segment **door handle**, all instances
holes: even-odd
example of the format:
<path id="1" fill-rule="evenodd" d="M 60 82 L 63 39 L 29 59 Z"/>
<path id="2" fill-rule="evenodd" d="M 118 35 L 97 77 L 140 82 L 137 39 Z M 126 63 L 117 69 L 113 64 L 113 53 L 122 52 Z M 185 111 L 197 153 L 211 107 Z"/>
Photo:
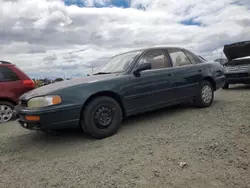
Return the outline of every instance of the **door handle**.
<path id="1" fill-rule="evenodd" d="M 198 69 L 198 72 L 202 72 L 201 68 L 199 71 Z"/>
<path id="2" fill-rule="evenodd" d="M 173 73 L 169 73 L 168 76 L 173 76 Z"/>

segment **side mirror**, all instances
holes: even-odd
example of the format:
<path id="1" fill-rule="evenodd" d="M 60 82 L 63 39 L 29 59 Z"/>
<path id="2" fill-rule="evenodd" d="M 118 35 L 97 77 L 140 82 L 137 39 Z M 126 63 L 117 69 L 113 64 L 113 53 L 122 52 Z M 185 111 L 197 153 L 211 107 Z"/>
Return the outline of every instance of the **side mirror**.
<path id="1" fill-rule="evenodd" d="M 142 63 L 144 64 L 139 64 L 137 68 L 136 66 L 136 68 L 133 72 L 133 73 L 136 77 L 140 76 L 140 72 L 142 71 L 151 69 L 151 63 Z"/>

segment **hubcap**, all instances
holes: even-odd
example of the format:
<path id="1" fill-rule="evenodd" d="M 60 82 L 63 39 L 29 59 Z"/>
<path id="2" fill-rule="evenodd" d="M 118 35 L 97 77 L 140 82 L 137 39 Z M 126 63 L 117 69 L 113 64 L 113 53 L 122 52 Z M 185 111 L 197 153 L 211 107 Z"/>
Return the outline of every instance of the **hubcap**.
<path id="1" fill-rule="evenodd" d="M 102 106 L 100 107 L 95 111 L 94 116 L 94 121 L 98 128 L 106 128 L 112 123 L 113 119 L 113 111 L 111 107 L 107 106 Z"/>
<path id="2" fill-rule="evenodd" d="M 9 106 L 5 105 L 0 105 L 0 123 L 3 123 L 8 121 L 12 118 L 13 114 L 13 112 L 11 108 Z"/>
<path id="3" fill-rule="evenodd" d="M 209 103 L 212 99 L 213 93 L 212 89 L 209 85 L 205 85 L 202 89 L 202 99 L 204 103 Z"/>

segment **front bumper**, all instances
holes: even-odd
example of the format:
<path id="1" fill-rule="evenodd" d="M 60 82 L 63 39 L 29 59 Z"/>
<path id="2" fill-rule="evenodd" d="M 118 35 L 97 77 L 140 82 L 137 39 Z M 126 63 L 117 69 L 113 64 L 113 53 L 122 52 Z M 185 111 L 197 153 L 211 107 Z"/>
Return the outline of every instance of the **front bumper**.
<path id="1" fill-rule="evenodd" d="M 80 118 L 81 110 L 81 106 L 60 106 L 50 107 L 38 109 L 28 109 L 19 105 L 15 107 L 14 112 L 17 116 L 17 120 L 22 127 L 26 129 L 35 130 L 63 129 L 68 128 L 74 128 L 79 127 Z M 27 116 L 35 117 L 39 117 L 39 120 L 27 120 Z"/>
<path id="2" fill-rule="evenodd" d="M 229 84 L 241 84 L 239 83 L 246 84 L 250 84 L 250 73 L 246 72 L 239 72 L 235 73 L 225 73 L 226 81 Z"/>

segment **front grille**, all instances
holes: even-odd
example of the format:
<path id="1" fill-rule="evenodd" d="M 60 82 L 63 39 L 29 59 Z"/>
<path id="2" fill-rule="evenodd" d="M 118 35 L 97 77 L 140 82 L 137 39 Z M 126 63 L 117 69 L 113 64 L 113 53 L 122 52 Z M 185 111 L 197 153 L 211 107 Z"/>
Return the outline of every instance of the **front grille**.
<path id="1" fill-rule="evenodd" d="M 237 65 L 235 66 L 227 66 L 226 68 L 228 72 L 234 72 L 243 71 L 247 71 L 248 70 L 250 65 Z"/>
<path id="2" fill-rule="evenodd" d="M 249 73 L 235 73 L 233 74 L 226 74 L 226 78 L 242 78 L 250 76 L 247 74 Z"/>

